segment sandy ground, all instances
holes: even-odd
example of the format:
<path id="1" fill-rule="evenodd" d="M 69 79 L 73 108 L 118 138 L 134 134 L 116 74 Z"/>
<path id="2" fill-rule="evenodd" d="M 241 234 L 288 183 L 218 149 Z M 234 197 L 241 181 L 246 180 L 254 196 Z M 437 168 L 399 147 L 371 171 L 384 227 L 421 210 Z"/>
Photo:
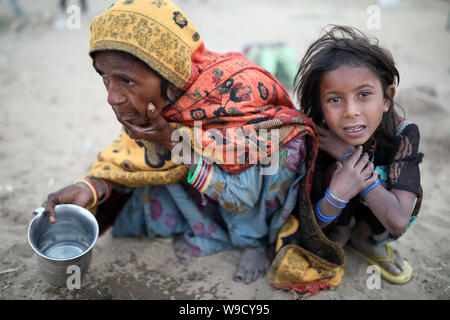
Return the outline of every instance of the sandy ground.
<path id="1" fill-rule="evenodd" d="M 186 265 L 179 264 L 173 253 L 171 239 L 115 239 L 108 233 L 98 239 L 90 270 L 79 290 L 51 287 L 39 273 L 36 257 L 28 243 L 26 234 L 32 211 L 43 202 L 48 194 L 82 177 L 96 158 L 97 153 L 109 144 L 118 134 L 119 126 L 106 102 L 106 95 L 101 81 L 92 68 L 88 55 L 89 21 L 112 2 L 101 0 L 91 1 L 91 13 L 81 18 L 80 29 L 66 29 L 64 16 L 58 11 L 56 0 L 21 1 L 29 16 L 16 19 L 9 1 L 2 0 L 0 6 L 0 189 L 0 299 L 315 299 L 450 299 L 449 241 L 450 219 L 448 213 L 450 194 L 450 139 L 449 102 L 450 98 L 450 32 L 447 27 L 450 8 L 450 1 L 301 1 L 179 0 L 180 5 L 196 26 L 209 49 L 220 51 L 240 51 L 247 42 L 272 42 L 283 41 L 294 48 L 300 58 L 307 46 L 327 23 L 350 24 L 379 37 L 382 44 L 390 48 L 398 64 L 401 79 L 397 100 L 405 109 L 409 118 L 419 124 L 422 136 L 420 149 L 426 156 L 421 166 L 424 197 L 421 215 L 405 236 L 394 244 L 416 270 L 413 279 L 406 285 L 398 286 L 383 282 L 381 289 L 367 289 L 368 264 L 346 248 L 345 277 L 339 286 L 314 296 L 301 296 L 272 288 L 265 277 L 250 285 L 234 283 L 232 279 L 241 251 L 234 250 L 192 260 Z M 369 16 L 366 10 L 373 3 L 381 9 L 381 30 L 369 30 L 366 24 Z"/>

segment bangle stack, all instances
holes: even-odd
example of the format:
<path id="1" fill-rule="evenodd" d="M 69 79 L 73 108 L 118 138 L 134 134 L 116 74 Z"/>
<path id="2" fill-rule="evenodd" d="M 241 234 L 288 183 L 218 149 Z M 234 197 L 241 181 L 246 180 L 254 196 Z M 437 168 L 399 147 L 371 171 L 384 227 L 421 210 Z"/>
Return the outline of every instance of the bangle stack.
<path id="1" fill-rule="evenodd" d="M 105 184 L 106 192 L 102 199 L 99 202 L 99 196 L 98 191 L 94 184 L 91 180 L 87 179 L 79 179 L 75 181 L 74 180 L 74 184 L 81 183 L 85 184 L 91 191 L 93 196 L 93 200 L 92 204 L 87 207 L 87 209 L 90 209 L 106 201 L 109 197 L 111 193 L 111 186 L 109 182 L 103 179 L 102 180 Z"/>
<path id="2" fill-rule="evenodd" d="M 318 219 L 323 222 L 330 222 L 337 218 L 345 207 L 348 204 L 349 200 L 343 200 L 339 198 L 334 195 L 327 189 L 323 198 L 319 200 L 317 204 L 315 209 L 315 213 Z M 320 210 L 320 205 L 322 201 L 325 197 L 328 203 L 339 210 L 334 216 L 330 217 L 324 216 Z M 339 204 L 339 206 L 329 199 L 329 197 Z"/>
<path id="3" fill-rule="evenodd" d="M 206 191 L 210 183 L 211 178 L 213 175 L 214 167 L 210 164 L 204 161 L 202 155 L 200 155 L 199 161 L 195 170 L 194 173 L 190 172 L 186 181 L 190 184 L 195 188 L 202 193 Z"/>

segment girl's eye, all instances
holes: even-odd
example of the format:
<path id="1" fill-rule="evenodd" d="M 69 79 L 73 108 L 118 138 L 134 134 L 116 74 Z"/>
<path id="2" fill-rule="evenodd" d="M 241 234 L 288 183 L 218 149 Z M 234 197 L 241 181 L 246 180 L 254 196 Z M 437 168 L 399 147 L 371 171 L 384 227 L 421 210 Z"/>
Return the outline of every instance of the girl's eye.
<path id="1" fill-rule="evenodd" d="M 340 100 L 341 102 L 341 98 L 339 97 L 333 97 L 329 99 L 328 102 L 335 103 L 339 102 Z"/>
<path id="2" fill-rule="evenodd" d="M 361 92 L 360 95 L 362 97 L 366 97 L 372 94 L 371 92 L 365 91 L 363 92 Z"/>

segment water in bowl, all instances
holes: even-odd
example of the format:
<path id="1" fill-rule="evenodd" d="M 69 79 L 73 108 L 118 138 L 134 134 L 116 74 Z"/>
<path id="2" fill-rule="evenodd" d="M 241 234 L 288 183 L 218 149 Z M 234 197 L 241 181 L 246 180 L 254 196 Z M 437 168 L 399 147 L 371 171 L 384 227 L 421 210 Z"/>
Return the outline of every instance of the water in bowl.
<path id="1" fill-rule="evenodd" d="M 47 246 L 43 252 L 44 255 L 50 258 L 57 259 L 69 259 L 77 256 L 81 254 L 86 250 L 88 246 L 78 241 L 65 240 L 65 241 L 54 242 Z"/>
<path id="2" fill-rule="evenodd" d="M 85 252 L 89 247 L 91 242 L 90 238 L 86 236 L 86 232 L 83 232 L 82 228 L 74 228 L 74 223 L 70 221 L 60 221 L 53 225 L 41 236 L 38 246 L 39 251 L 45 256 L 51 259 L 61 260 L 65 260 L 73 258 Z"/>

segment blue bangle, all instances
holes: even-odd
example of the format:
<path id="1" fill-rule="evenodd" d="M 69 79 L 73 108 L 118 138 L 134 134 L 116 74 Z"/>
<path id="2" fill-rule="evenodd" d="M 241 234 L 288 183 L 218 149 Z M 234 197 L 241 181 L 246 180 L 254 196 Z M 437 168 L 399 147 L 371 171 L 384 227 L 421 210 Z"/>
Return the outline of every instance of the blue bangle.
<path id="1" fill-rule="evenodd" d="M 320 211 L 319 207 L 321 202 L 323 199 L 324 198 L 320 199 L 316 206 L 316 208 L 315 213 L 318 219 L 323 222 L 328 222 L 332 221 L 337 217 L 338 217 L 341 212 L 341 209 L 335 216 L 331 217 L 327 217 L 323 215 Z"/>
<path id="2" fill-rule="evenodd" d="M 351 200 L 343 200 L 339 198 L 332 194 L 329 190 L 329 188 L 327 188 L 326 193 L 328 193 L 329 196 L 337 202 L 339 202 L 341 204 L 346 204 Z"/>
<path id="3" fill-rule="evenodd" d="M 380 180 L 377 180 L 377 181 L 366 189 L 361 195 L 362 198 L 371 190 L 377 186 L 381 184 Z"/>
<path id="4" fill-rule="evenodd" d="M 340 159 L 340 163 L 343 164 L 344 159 L 348 156 L 352 155 L 354 152 L 350 152 L 346 154 Z"/>
<path id="5" fill-rule="evenodd" d="M 328 193 L 326 191 L 325 193 L 325 197 L 328 203 L 329 203 L 334 207 L 340 209 L 342 209 L 346 207 L 346 204 L 343 204 L 343 206 L 339 206 L 335 204 L 331 201 L 330 200 L 328 197 Z"/>

